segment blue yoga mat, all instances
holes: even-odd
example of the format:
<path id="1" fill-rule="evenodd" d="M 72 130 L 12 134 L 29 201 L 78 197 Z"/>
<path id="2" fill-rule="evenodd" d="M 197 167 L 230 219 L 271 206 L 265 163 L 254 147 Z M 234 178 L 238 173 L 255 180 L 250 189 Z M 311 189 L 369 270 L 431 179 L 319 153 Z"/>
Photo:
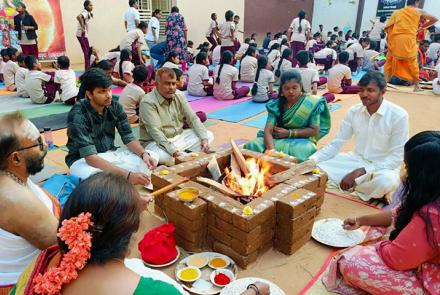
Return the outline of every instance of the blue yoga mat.
<path id="1" fill-rule="evenodd" d="M 352 80 L 359 81 L 367 72 L 362 70 L 360 71 L 355 75 L 352 78 Z"/>
<path id="2" fill-rule="evenodd" d="M 254 127 L 261 129 L 263 129 L 265 126 L 267 119 L 267 114 L 264 115 L 259 117 L 248 122 L 244 124 L 245 126 Z M 332 112 L 341 108 L 342 106 L 339 104 L 332 104 L 330 108 L 330 112 Z"/>
<path id="3" fill-rule="evenodd" d="M 267 106 L 263 103 L 258 103 L 251 101 L 253 100 L 249 100 L 242 103 L 236 104 L 214 112 L 209 113 L 208 117 L 212 119 L 216 119 L 224 121 L 236 123 L 246 119 L 252 117 L 265 111 Z"/>

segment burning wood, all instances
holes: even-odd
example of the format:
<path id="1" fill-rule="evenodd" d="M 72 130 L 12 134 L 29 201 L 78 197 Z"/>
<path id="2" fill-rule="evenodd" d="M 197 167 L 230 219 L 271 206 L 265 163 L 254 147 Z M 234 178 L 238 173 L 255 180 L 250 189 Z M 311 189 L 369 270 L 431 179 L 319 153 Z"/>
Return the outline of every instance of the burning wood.
<path id="1" fill-rule="evenodd" d="M 232 156 L 234 156 L 237 163 L 240 168 L 241 172 L 245 175 L 247 175 L 249 172 L 246 162 L 246 161 L 243 155 L 236 144 L 233 140 L 231 140 L 232 152 L 233 152 Z M 232 163 L 232 158 L 231 161 Z"/>
<path id="2" fill-rule="evenodd" d="M 234 191 L 222 184 L 215 181 L 214 180 L 202 177 L 198 177 L 197 180 L 198 182 L 203 183 L 221 192 L 222 193 L 231 197 L 235 197 L 237 195 Z"/>

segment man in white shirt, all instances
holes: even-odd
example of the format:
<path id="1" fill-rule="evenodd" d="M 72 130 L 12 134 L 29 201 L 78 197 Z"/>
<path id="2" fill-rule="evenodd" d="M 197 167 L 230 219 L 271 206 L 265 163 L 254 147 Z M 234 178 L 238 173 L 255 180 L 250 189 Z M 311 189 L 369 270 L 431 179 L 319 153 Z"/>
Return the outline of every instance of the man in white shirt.
<path id="1" fill-rule="evenodd" d="M 61 213 L 58 201 L 46 193 L 31 181 L 29 177 L 41 171 L 44 166 L 44 159 L 47 153 L 47 147 L 36 127 L 19 113 L 11 113 L 0 118 L 0 221 L 0 294 L 8 294 L 8 290 L 16 283 L 19 277 L 28 265 L 41 251 L 57 243 L 56 233 L 58 224 L 57 216 Z"/>
<path id="2" fill-rule="evenodd" d="M 124 15 L 124 22 L 125 28 L 127 32 L 129 31 L 137 28 L 140 22 L 140 14 L 138 10 L 139 9 L 139 5 L 138 0 L 129 0 L 129 6 L 130 6 Z"/>
<path id="3" fill-rule="evenodd" d="M 150 51 L 152 47 L 158 43 L 160 32 L 160 26 L 161 10 L 157 9 L 153 12 L 152 17 L 148 24 L 147 33 L 145 38 Z M 151 65 L 155 66 L 157 62 L 157 61 L 153 59 L 150 54 L 150 59 Z"/>
<path id="4" fill-rule="evenodd" d="M 339 132 L 334 140 L 328 145 L 310 157 L 321 169 L 327 172 L 331 181 L 346 191 L 351 190 L 363 200 L 367 201 L 373 198 L 381 198 L 396 189 L 400 181 L 400 166 L 403 160 L 403 148 L 409 136 L 408 115 L 405 110 L 385 100 L 383 96 L 386 92 L 386 79 L 380 72 L 372 71 L 364 75 L 357 85 L 361 88 L 360 95 L 362 103 L 354 106 L 349 110 L 341 125 Z M 355 144 L 355 150 L 349 153 L 339 153 L 342 146 L 354 136 Z"/>
<path id="5" fill-rule="evenodd" d="M 432 65 L 435 65 L 437 62 L 440 52 L 440 35 L 437 35 L 429 46 L 427 53 L 428 56 Z"/>

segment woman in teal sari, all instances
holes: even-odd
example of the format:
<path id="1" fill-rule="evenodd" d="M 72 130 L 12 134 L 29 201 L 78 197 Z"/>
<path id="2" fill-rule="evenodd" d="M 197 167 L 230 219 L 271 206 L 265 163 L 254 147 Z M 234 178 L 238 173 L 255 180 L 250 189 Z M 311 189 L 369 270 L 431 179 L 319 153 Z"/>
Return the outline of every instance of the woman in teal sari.
<path id="1" fill-rule="evenodd" d="M 325 99 L 304 92 L 300 73 L 293 69 L 283 73 L 280 80 L 280 95 L 279 99 L 270 101 L 266 106 L 268 113 L 268 117 L 264 132 L 260 131 L 256 139 L 246 144 L 244 148 L 262 153 L 267 151 L 274 150 L 296 157 L 299 162 L 303 162 L 316 152 L 317 148 L 317 142 L 322 138 L 329 133 L 331 123 L 329 110 Z"/>

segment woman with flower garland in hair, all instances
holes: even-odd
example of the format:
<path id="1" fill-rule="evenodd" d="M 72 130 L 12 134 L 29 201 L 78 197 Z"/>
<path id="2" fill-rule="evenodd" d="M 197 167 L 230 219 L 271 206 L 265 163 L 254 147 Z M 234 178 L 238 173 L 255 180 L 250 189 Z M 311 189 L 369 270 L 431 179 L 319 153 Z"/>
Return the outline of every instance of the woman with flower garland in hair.
<path id="1" fill-rule="evenodd" d="M 343 226 L 347 230 L 355 230 L 362 226 L 385 227 L 394 226 L 388 240 L 365 246 L 356 246 L 348 249 L 333 258 L 328 272 L 323 278 L 323 282 L 329 291 L 341 294 L 388 294 L 392 295 L 403 294 L 440 294 L 440 188 L 438 181 L 440 174 L 440 131 L 426 131 L 413 136 L 406 144 L 404 148 L 404 162 L 407 173 L 403 182 L 402 198 L 397 210 L 387 211 L 378 214 L 345 219 Z"/>
<path id="2" fill-rule="evenodd" d="M 133 294 L 137 295 L 148 294 L 187 294 L 178 284 L 171 280 L 166 282 L 140 276 L 124 266 L 124 259 L 129 253 L 129 247 L 133 235 L 139 228 L 141 212 L 145 209 L 146 199 L 140 197 L 134 186 L 130 185 L 124 177 L 108 173 L 98 173 L 83 181 L 74 191 L 63 209 L 59 227 L 59 242 L 41 253 L 22 275 L 11 294 L 43 294 L 47 295 L 60 294 L 68 295 L 73 294 Z"/>
<path id="3" fill-rule="evenodd" d="M 327 104 L 323 98 L 311 95 L 304 92 L 300 73 L 296 70 L 292 69 L 284 72 L 281 78 L 279 99 L 268 102 L 266 106 L 268 113 L 268 117 L 264 132 L 260 131 L 257 135 L 257 139 L 246 144 L 244 148 L 262 153 L 274 150 L 288 154 L 297 158 L 299 162 L 307 160 L 317 149 L 317 142 L 330 132 L 330 115 Z"/>

